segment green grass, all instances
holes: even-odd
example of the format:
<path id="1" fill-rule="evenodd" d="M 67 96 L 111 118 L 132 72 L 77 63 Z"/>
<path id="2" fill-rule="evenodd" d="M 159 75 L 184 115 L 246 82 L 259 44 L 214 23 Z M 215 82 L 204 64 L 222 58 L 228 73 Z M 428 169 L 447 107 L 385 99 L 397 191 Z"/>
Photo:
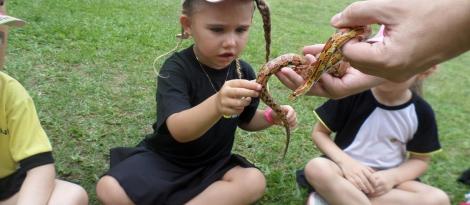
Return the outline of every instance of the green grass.
<path id="1" fill-rule="evenodd" d="M 179 32 L 178 18 L 180 1 L 170 0 L 142 0 L 138 1 L 92 0 L 16 0 L 8 2 L 9 13 L 29 21 L 24 28 L 12 30 L 5 71 L 20 81 L 34 98 L 41 121 L 53 144 L 58 172 L 61 178 L 79 183 L 89 192 L 92 204 L 97 204 L 95 196 L 95 183 L 108 167 L 108 149 L 117 146 L 133 146 L 152 130 L 151 126 L 155 119 L 155 80 L 152 66 L 153 58 L 175 46 L 174 35 Z M 470 188 L 456 182 L 458 175 L 469 166 L 470 143 L 468 139 L 470 115 L 470 90 L 467 86 L 470 78 L 466 76 L 470 63 L 470 52 L 441 65 L 437 73 L 429 78 L 425 85 L 426 98 L 433 106 L 437 115 L 441 140 L 444 151 L 435 157 L 427 174 L 422 177 L 423 181 L 446 191 L 451 197 L 454 205 L 459 202 Z M 291 145 L 285 162 L 280 160 L 285 140 L 283 128 L 273 128 L 260 132 L 250 133 L 239 130 L 234 151 L 240 153 L 258 165 L 266 175 L 268 183 L 267 192 L 258 204 L 302 204 L 305 199 L 305 190 L 299 189 L 295 182 L 295 170 L 302 168 L 309 159 L 319 155 L 310 139 L 310 132 L 315 120 L 311 111 L 326 99 L 315 97 L 303 97 L 292 104 L 299 114 L 299 127 L 294 130 Z M 329 18 L 353 0 L 319 1 L 298 0 L 294 1 L 270 0 L 273 17 L 273 32 L 272 57 L 289 52 L 299 52 L 301 47 L 305 45 L 324 42 L 334 30 L 329 25 Z M 260 16 L 256 14 L 249 44 L 242 57 L 258 69 L 264 58 L 264 43 Z M 286 99 L 290 91 L 273 78 L 271 82 L 272 94 L 283 103 L 291 103 Z"/>

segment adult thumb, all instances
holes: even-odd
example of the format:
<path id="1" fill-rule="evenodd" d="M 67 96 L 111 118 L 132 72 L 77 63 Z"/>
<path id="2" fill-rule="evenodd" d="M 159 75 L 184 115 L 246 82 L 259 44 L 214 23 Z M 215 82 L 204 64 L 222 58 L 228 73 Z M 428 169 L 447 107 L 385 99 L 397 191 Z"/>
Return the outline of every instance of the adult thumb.
<path id="1" fill-rule="evenodd" d="M 353 3 L 348 6 L 341 12 L 332 17 L 331 21 L 331 25 L 337 28 L 341 28 L 363 26 L 379 23 L 380 24 L 384 24 L 382 16 L 384 16 L 383 11 L 385 10 L 384 7 L 387 2 L 379 0 L 373 1 L 358 1 Z"/>

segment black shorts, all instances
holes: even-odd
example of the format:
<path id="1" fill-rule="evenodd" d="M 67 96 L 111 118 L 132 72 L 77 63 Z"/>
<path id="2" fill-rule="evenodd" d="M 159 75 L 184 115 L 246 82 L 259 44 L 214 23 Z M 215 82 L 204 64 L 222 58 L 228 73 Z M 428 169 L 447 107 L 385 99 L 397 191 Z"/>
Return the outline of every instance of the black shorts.
<path id="1" fill-rule="evenodd" d="M 0 179 L 0 201 L 5 200 L 11 197 L 17 193 L 20 190 L 23 183 L 26 177 L 26 171 L 19 169 L 19 170 L 12 174 L 4 178 Z"/>
<path id="2" fill-rule="evenodd" d="M 151 150 L 142 146 L 134 148 L 115 148 L 111 150 L 110 159 L 111 164 L 110 169 L 106 174 L 116 179 L 124 190 L 129 198 L 136 204 L 142 205 L 153 204 L 183 204 L 189 201 L 203 191 L 214 182 L 221 179 L 226 172 L 236 166 L 247 167 L 256 167 L 241 156 L 233 154 L 225 159 L 203 167 L 183 167 L 170 162 Z"/>

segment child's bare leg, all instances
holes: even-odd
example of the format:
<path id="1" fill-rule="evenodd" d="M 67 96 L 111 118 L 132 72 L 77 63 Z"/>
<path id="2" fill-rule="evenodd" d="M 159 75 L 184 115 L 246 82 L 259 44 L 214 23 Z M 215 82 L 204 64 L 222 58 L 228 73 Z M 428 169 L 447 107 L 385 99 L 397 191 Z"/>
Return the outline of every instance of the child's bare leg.
<path id="1" fill-rule="evenodd" d="M 0 205 L 16 205 L 18 200 L 19 195 L 18 193 L 14 195 L 7 199 L 3 201 L 0 201 Z"/>
<path id="2" fill-rule="evenodd" d="M 194 205 L 222 204 L 227 205 L 234 204 L 238 205 L 243 204 L 251 204 L 261 198 L 265 191 L 266 183 L 264 175 L 256 168 L 244 168 L 237 166 L 228 171 L 221 180 L 214 183 L 207 188 L 201 193 L 190 201 L 187 204 Z"/>
<path id="3" fill-rule="evenodd" d="M 49 200 L 48 205 L 61 205 L 65 204 L 72 205 L 88 205 L 88 196 L 85 190 L 81 187 L 75 184 L 68 182 L 55 179 L 55 186 Z M 4 201 L 0 201 L 0 205 L 13 205 L 17 204 L 19 195 L 17 192 L 15 195 Z"/>
<path id="4" fill-rule="evenodd" d="M 96 188 L 96 192 L 98 200 L 103 204 L 108 205 L 106 204 L 113 205 L 134 205 L 134 204 L 120 185 L 118 181 L 114 178 L 110 176 L 103 176 L 98 182 Z"/>
<path id="5" fill-rule="evenodd" d="M 55 186 L 48 204 L 51 205 L 61 205 L 65 204 L 74 205 L 87 205 L 88 203 L 88 196 L 86 192 L 81 186 L 65 181 L 56 179 L 55 182 Z"/>
<path id="6" fill-rule="evenodd" d="M 446 193 L 439 189 L 423 183 L 416 181 L 408 181 L 399 185 L 393 189 L 389 192 L 381 196 L 375 198 L 371 198 L 372 204 L 378 204 L 382 205 L 393 204 L 399 204 L 404 205 L 408 204 L 412 205 L 415 204 L 438 205 L 450 205 L 450 200 Z"/>
<path id="7" fill-rule="evenodd" d="M 366 205 L 371 203 L 364 193 L 358 189 L 351 183 L 343 177 L 342 172 L 338 166 L 332 161 L 328 159 L 319 157 L 313 159 L 308 162 L 305 168 L 305 175 L 309 183 L 314 186 L 315 190 L 331 205 L 337 204 L 342 205 L 346 204 L 351 205 L 357 204 L 360 205 Z"/>

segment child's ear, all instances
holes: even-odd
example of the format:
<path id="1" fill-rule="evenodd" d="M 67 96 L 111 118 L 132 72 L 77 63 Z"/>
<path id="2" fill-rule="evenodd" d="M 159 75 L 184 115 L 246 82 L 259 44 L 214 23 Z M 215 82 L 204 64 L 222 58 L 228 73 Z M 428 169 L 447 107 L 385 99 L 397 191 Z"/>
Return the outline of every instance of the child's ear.
<path id="1" fill-rule="evenodd" d="M 191 23 L 189 17 L 185 15 L 181 15 L 179 19 L 180 21 L 180 23 L 182 27 L 184 34 L 190 35 L 191 33 Z"/>

